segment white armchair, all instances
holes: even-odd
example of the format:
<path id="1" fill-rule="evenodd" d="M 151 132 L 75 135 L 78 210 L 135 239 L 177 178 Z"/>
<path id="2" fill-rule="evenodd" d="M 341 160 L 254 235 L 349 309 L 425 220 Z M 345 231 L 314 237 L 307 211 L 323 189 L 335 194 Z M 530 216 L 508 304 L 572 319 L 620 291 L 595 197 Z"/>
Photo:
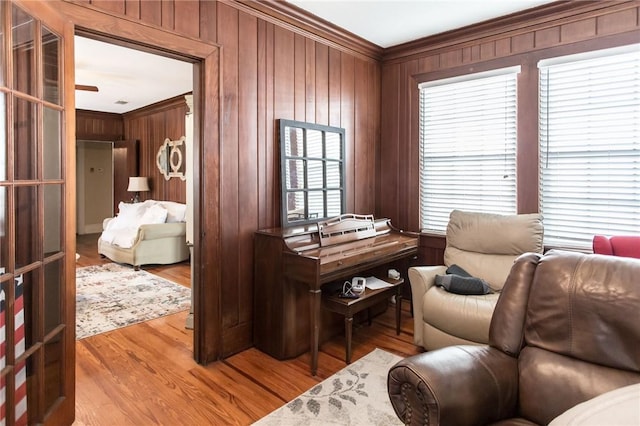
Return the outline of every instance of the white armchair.
<path id="1" fill-rule="evenodd" d="M 543 229 L 541 214 L 502 215 L 454 210 L 451 214 L 447 230 L 447 243 L 444 255 L 444 266 L 422 266 L 410 268 L 408 273 L 411 286 L 414 320 L 414 344 L 430 350 L 452 345 L 467 344 L 488 344 L 489 328 L 494 309 L 501 290 L 516 258 L 526 252 L 543 253 Z M 450 292 L 435 284 L 436 275 L 445 275 L 446 270 L 453 265 L 457 265 L 474 277 L 484 280 L 492 290 L 490 294 L 467 295 Z"/>

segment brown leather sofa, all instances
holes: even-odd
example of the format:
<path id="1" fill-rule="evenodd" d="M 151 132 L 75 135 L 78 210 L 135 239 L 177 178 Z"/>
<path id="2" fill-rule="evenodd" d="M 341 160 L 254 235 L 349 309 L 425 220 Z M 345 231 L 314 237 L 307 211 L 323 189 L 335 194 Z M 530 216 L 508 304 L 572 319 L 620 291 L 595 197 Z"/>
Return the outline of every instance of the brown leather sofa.
<path id="1" fill-rule="evenodd" d="M 552 250 L 545 255 L 528 253 L 519 257 L 511 270 L 496 306 L 490 327 L 489 344 L 478 346 L 466 345 L 452 346 L 406 358 L 391 368 L 388 374 L 388 392 L 396 414 L 408 425 L 522 425 L 547 424 L 576 405 L 610 391 L 640 382 L 640 260 L 635 259 Z"/>

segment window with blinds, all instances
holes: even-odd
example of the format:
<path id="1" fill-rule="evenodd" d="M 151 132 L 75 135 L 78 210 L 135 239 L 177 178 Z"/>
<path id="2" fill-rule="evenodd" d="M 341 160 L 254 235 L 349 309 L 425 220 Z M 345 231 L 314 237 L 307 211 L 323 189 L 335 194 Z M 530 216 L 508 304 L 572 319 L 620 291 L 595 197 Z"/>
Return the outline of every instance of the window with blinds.
<path id="1" fill-rule="evenodd" d="M 631 48 L 592 52 L 589 58 L 571 56 L 539 62 L 540 92 L 539 100 L 540 178 L 540 210 L 544 215 L 545 245 L 581 248 L 591 248 L 593 234 L 617 235 L 624 234 L 640 234 L 640 44 Z"/>
<path id="2" fill-rule="evenodd" d="M 454 209 L 495 213 L 513 214 L 516 210 L 516 97 L 518 67 L 509 68 L 420 84 L 420 218 L 423 231 L 442 233 L 446 231 L 450 212 Z"/>

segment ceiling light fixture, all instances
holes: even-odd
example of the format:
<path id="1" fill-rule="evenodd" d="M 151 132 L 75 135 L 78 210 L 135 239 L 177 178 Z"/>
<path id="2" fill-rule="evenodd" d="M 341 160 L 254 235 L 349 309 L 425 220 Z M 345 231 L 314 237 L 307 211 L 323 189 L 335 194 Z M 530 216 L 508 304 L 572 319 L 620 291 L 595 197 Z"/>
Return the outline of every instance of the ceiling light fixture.
<path id="1" fill-rule="evenodd" d="M 130 102 L 123 100 L 119 100 L 115 102 L 115 104 L 122 105 L 128 104 Z"/>

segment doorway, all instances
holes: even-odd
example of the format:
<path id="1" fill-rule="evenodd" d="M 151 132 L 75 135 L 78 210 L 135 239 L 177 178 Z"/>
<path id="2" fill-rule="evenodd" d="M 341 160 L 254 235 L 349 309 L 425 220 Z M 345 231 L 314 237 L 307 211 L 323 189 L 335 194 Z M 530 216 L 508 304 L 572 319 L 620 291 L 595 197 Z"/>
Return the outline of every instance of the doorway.
<path id="1" fill-rule="evenodd" d="M 78 245 L 86 250 L 87 241 L 95 242 L 97 254 L 97 239 L 102 231 L 103 220 L 117 215 L 119 203 L 131 203 L 132 193 L 126 193 L 129 177 L 146 177 L 151 190 L 140 194 L 141 200 L 171 201 L 187 205 L 187 231 L 193 231 L 193 169 L 196 165 L 189 155 L 193 150 L 192 100 L 194 67 L 192 63 L 135 49 L 131 46 L 114 45 L 108 37 L 78 34 L 74 38 L 75 45 L 76 119 L 78 131 L 76 144 L 77 208 L 77 226 Z M 158 153 L 165 139 L 175 140 L 187 136 L 185 159 L 187 180 L 176 178 L 166 178 L 156 166 Z M 193 232 L 187 232 L 187 242 L 193 246 Z M 134 167 L 118 167 L 124 163 L 131 163 L 133 158 Z M 188 328 L 193 328 L 192 314 L 187 321 Z M 80 260 L 78 267 L 87 266 L 87 261 Z M 163 266 L 152 265 L 155 274 Z M 122 159 L 121 151 L 129 153 Z M 179 280 L 184 283 L 184 273 Z M 93 240 L 85 238 L 88 233 Z M 92 252 L 88 262 L 94 257 Z"/>
<path id="2" fill-rule="evenodd" d="M 76 235 L 93 234 L 101 232 L 104 218 L 112 216 L 113 195 L 113 143 L 96 141 L 76 140 L 76 231 Z M 102 191 L 93 191 L 92 188 L 100 188 Z"/>
<path id="3" fill-rule="evenodd" d="M 157 27 L 147 25 L 106 12 L 70 2 L 62 2 L 57 5 L 72 25 L 76 34 L 109 41 L 121 45 L 143 49 L 192 63 L 194 91 L 193 125 L 194 129 L 193 156 L 195 165 L 193 169 L 194 192 L 193 197 L 193 225 L 192 288 L 194 295 L 194 359 L 202 365 L 221 358 L 223 351 L 223 330 L 221 308 L 221 272 L 222 260 L 220 236 L 222 218 L 217 204 L 221 194 L 221 174 L 218 168 L 221 146 L 220 136 L 221 86 L 220 64 L 221 60 L 220 47 L 213 42 L 186 37 Z"/>

